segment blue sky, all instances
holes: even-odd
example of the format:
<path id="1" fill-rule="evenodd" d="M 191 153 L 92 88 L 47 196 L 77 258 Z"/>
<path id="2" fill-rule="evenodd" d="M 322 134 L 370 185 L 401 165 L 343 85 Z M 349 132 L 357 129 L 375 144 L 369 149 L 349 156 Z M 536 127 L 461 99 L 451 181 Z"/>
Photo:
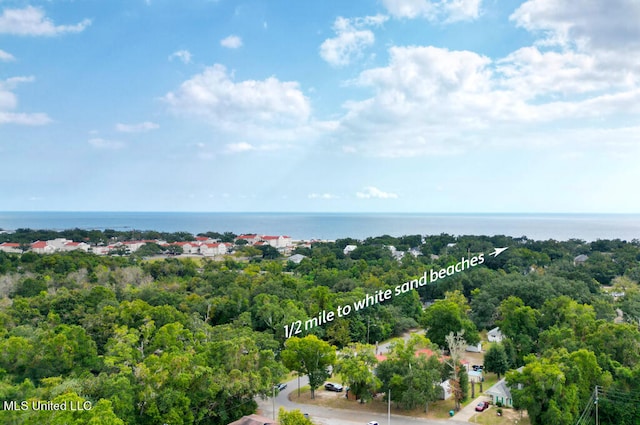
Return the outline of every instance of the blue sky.
<path id="1" fill-rule="evenodd" d="M 44 1 L 0 0 L 0 210 L 139 211 L 531 212 L 640 212 L 640 165 L 640 3 L 635 0 L 524 0 L 361 0 L 249 0 L 52 0 Z"/>

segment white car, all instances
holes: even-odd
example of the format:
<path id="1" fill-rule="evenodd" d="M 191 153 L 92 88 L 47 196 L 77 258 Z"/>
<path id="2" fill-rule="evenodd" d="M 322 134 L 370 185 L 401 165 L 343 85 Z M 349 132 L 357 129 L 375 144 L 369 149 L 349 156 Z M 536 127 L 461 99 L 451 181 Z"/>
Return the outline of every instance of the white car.
<path id="1" fill-rule="evenodd" d="M 378 422 L 374 421 L 369 421 L 367 425 L 379 425 Z"/>

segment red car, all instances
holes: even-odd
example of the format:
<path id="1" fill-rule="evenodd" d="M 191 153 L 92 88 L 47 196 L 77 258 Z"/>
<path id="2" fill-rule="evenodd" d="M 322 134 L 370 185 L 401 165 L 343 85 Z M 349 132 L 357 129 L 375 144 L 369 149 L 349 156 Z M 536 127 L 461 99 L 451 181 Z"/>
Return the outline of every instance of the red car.
<path id="1" fill-rule="evenodd" d="M 486 401 L 476 404 L 475 411 L 481 412 L 485 410 L 489 407 L 489 403 Z"/>

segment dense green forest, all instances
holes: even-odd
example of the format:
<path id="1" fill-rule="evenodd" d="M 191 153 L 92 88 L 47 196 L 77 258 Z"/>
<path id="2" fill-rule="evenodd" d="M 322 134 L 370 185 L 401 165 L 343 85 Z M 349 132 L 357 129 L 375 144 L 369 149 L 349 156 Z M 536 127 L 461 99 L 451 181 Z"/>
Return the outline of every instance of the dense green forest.
<path id="1" fill-rule="evenodd" d="M 469 342 L 478 338 L 479 332 L 499 325 L 507 339 L 492 349 L 492 367 L 502 373 L 524 365 L 522 372 L 506 372 L 507 379 L 514 389 L 514 404 L 529 411 L 532 424 L 574 424 L 599 387 L 599 412 L 602 423 L 637 424 L 640 413 L 640 243 L 616 240 L 580 241 L 540 241 L 502 236 L 455 236 L 444 234 L 431 236 L 375 237 L 360 241 L 345 239 L 295 249 L 305 257 L 298 265 L 274 256 L 226 257 L 222 262 L 201 258 L 172 258 L 148 261 L 138 256 L 98 256 L 77 251 L 45 255 L 0 253 L 0 395 L 4 407 L 12 401 L 90 402 L 93 409 L 85 411 L 0 410 L 0 422 L 7 424 L 201 424 L 224 425 L 256 409 L 255 397 L 267 396 L 289 370 L 301 371 L 300 361 L 290 354 L 294 345 L 315 343 L 318 351 L 334 346 L 341 352 L 332 360 L 365 399 L 369 393 L 395 386 L 394 394 L 403 394 L 402 405 L 409 409 L 436 398 L 430 386 L 424 388 L 423 381 L 436 382 L 451 371 L 409 355 L 417 345 L 446 348 L 446 334 L 463 330 Z M 360 300 L 364 296 L 417 278 L 427 270 L 444 268 L 477 253 L 488 253 L 498 246 L 510 249 L 478 266 L 303 332 L 313 338 L 285 338 L 285 326 Z M 366 374 L 377 362 L 364 354 L 367 346 L 421 326 L 428 337 L 397 348 L 393 356 L 379 364 L 377 377 Z M 82 237 L 95 243 L 128 235 L 97 232 Z M 32 242 L 34 235 L 27 230 L 3 237 L 22 243 Z M 415 360 L 415 375 L 399 377 L 398 365 Z M 405 255 L 400 261 L 393 257 L 389 245 L 401 250 L 416 248 L 420 255 Z M 191 234 L 158 234 L 165 240 L 190 240 Z M 359 245 L 349 255 L 342 251 L 347 244 Z M 233 241 L 233 233 L 215 234 Z M 154 234 L 137 235 L 131 238 L 152 238 Z M 574 261 L 578 255 L 586 255 L 586 261 Z M 44 231 L 37 239 L 50 238 Z M 72 234 L 54 236 L 72 238 Z"/>

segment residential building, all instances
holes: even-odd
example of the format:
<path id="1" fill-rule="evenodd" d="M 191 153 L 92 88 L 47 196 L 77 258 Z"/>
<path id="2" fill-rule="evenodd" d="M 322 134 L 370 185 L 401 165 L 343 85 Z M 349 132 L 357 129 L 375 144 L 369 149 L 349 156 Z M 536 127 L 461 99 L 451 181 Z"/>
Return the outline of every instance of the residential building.
<path id="1" fill-rule="evenodd" d="M 236 241 L 241 240 L 246 240 L 249 245 L 253 245 L 260 240 L 260 237 L 256 234 L 241 234 L 243 235 L 239 235 L 236 239 Z"/>
<path id="2" fill-rule="evenodd" d="M 15 243 L 5 242 L 0 244 L 0 251 L 3 251 L 9 253 L 21 253 L 22 251 L 19 243 Z"/>
<path id="3" fill-rule="evenodd" d="M 588 259 L 589 257 L 586 255 L 582 254 L 577 256 L 573 259 L 574 265 L 581 265 L 585 263 Z"/>
<path id="4" fill-rule="evenodd" d="M 64 251 L 68 251 L 81 250 L 85 252 L 87 252 L 91 249 L 90 245 L 84 242 L 78 242 L 68 241 L 62 246 L 61 250 Z"/>
<path id="5" fill-rule="evenodd" d="M 204 256 L 210 256 L 223 255 L 227 254 L 230 244 L 222 243 L 206 243 L 200 245 L 199 250 L 200 254 Z"/>
<path id="6" fill-rule="evenodd" d="M 343 250 L 343 254 L 346 255 L 350 254 L 350 253 L 356 249 L 357 249 L 357 245 L 346 245 L 344 249 Z"/>
<path id="7" fill-rule="evenodd" d="M 49 245 L 46 241 L 37 241 L 31 244 L 31 251 L 38 254 L 47 254 L 54 253 L 56 250 L 53 246 Z"/>
<path id="8" fill-rule="evenodd" d="M 501 403 L 504 407 L 513 407 L 513 401 L 510 389 L 506 382 L 505 378 L 503 378 L 495 384 L 484 393 L 489 396 L 490 396 L 493 404 Z M 516 369 L 521 372 L 524 367 Z"/>
<path id="9" fill-rule="evenodd" d="M 505 379 L 503 378 L 486 391 L 485 390 L 485 394 L 491 397 L 492 404 L 502 403 L 501 404 L 506 407 L 512 407 L 513 405 L 512 395 L 511 394 L 510 389 L 507 385 Z"/>
<path id="10" fill-rule="evenodd" d="M 290 261 L 294 263 L 295 264 L 300 264 L 300 263 L 304 258 L 308 258 L 304 255 L 300 254 L 295 254 L 287 258 L 287 261 Z"/>
<path id="11" fill-rule="evenodd" d="M 292 245 L 292 241 L 291 237 L 287 236 L 275 236 L 263 235 L 259 238 L 273 247 L 278 249 L 285 248 Z"/>
<path id="12" fill-rule="evenodd" d="M 184 254 L 199 254 L 200 252 L 200 248 L 201 244 L 202 243 L 190 241 L 192 242 L 178 242 L 174 243 L 174 245 L 181 246 Z"/>
<path id="13" fill-rule="evenodd" d="M 489 342 L 502 342 L 503 338 L 504 338 L 503 335 L 500 330 L 499 327 L 492 328 L 494 329 L 489 330 L 487 334 L 487 338 Z"/>

